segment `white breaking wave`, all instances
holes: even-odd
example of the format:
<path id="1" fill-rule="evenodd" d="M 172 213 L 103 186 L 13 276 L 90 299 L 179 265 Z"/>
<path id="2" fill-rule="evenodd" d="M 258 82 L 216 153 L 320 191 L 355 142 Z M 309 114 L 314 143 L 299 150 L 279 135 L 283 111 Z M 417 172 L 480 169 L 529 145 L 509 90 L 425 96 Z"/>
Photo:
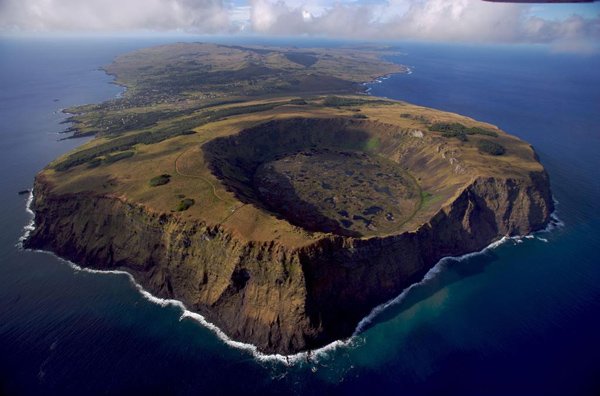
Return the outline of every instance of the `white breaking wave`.
<path id="1" fill-rule="evenodd" d="M 424 285 L 442 272 L 447 262 L 452 261 L 462 261 L 484 253 L 501 245 L 508 241 L 522 242 L 523 238 L 530 239 L 532 235 L 505 237 L 492 243 L 480 251 L 468 253 L 460 256 L 451 256 L 442 258 L 426 273 L 421 281 L 413 284 L 404 290 L 396 297 L 376 307 L 364 318 L 358 324 L 352 336 L 344 340 L 337 340 L 320 348 L 310 351 L 298 353 L 291 355 L 261 353 L 255 345 L 233 340 L 218 327 L 200 314 L 188 310 L 181 301 L 172 299 L 165 299 L 154 296 L 140 285 L 129 272 L 121 270 L 100 270 L 81 267 L 70 261 L 60 257 L 49 251 L 41 250 L 32 250 L 41 253 L 48 254 L 65 263 L 75 270 L 95 274 L 102 274 L 125 275 L 144 298 L 153 303 L 162 307 L 175 306 L 182 310 L 180 321 L 187 318 L 194 320 L 209 330 L 228 346 L 250 353 L 257 361 L 281 363 L 288 366 L 304 362 L 313 363 L 319 363 L 320 359 L 327 357 L 329 353 L 340 348 L 349 348 L 359 344 L 359 336 L 374 319 L 388 308 L 402 302 L 409 292 L 415 288 Z M 19 239 L 18 247 L 23 249 L 23 243 L 35 228 L 35 214 L 31 208 L 34 196 L 32 190 L 27 200 L 26 210 L 31 216 L 31 220 L 24 228 L 24 233 Z M 554 212 L 551 216 L 556 223 L 552 229 L 565 225 Z M 550 225 L 540 232 L 548 232 Z M 548 242 L 546 238 L 536 238 Z"/>
<path id="2" fill-rule="evenodd" d="M 127 90 L 127 87 L 115 83 L 115 85 L 118 85 L 122 90 L 116 94 L 115 93 L 115 98 L 118 99 L 119 99 L 123 98 Z"/>
<path id="3" fill-rule="evenodd" d="M 556 210 L 551 214 L 550 218 L 551 217 L 550 221 L 546 228 L 540 231 L 537 232 L 539 233 L 548 233 L 560 228 L 564 227 L 565 223 L 558 217 Z"/>
<path id="4" fill-rule="evenodd" d="M 365 330 L 373 321 L 377 316 L 390 307 L 398 304 L 402 302 L 411 290 L 420 286 L 424 285 L 429 281 L 435 278 L 444 268 L 448 261 L 462 261 L 484 253 L 489 250 L 494 249 L 501 245 L 507 241 L 512 239 L 515 237 L 504 237 L 499 240 L 492 243 L 480 251 L 468 253 L 460 256 L 451 256 L 445 257 L 440 260 L 426 273 L 421 281 L 413 284 L 404 290 L 396 297 L 374 308 L 371 313 L 361 320 L 357 326 L 353 334 L 353 338 L 357 336 Z"/>
<path id="5" fill-rule="evenodd" d="M 94 274 L 111 275 L 125 275 L 144 298 L 149 301 L 162 307 L 173 306 L 178 307 L 182 312 L 180 320 L 188 318 L 194 320 L 211 331 L 228 346 L 251 353 L 254 358 L 262 362 L 279 362 L 288 365 L 299 363 L 304 361 L 314 363 L 318 362 L 318 358 L 327 353 L 343 346 L 348 347 L 352 345 L 354 341 L 353 339 L 335 341 L 319 349 L 308 352 L 301 352 L 293 355 L 271 354 L 261 353 L 255 345 L 233 340 L 214 324 L 210 322 L 202 315 L 188 310 L 181 301 L 172 299 L 165 299 L 154 296 L 140 285 L 129 272 L 121 270 L 100 270 L 81 267 L 78 265 L 57 255 L 50 251 L 35 249 L 31 249 L 33 251 L 50 255 L 65 263 L 75 270 Z M 31 220 L 24 228 L 24 233 L 19 239 L 18 247 L 23 250 L 23 243 L 35 228 L 35 213 L 31 208 L 34 196 L 32 189 L 26 203 L 26 210 L 31 216 Z"/>
<path id="6" fill-rule="evenodd" d="M 19 239 L 16 245 L 17 248 L 22 249 L 24 241 L 28 238 L 31 233 L 35 228 L 35 214 L 31 208 L 31 205 L 33 201 L 34 196 L 33 195 L 33 188 L 30 192 L 26 202 L 26 210 L 28 214 L 30 214 L 31 219 L 28 224 L 24 226 L 24 233 Z"/>
<path id="7" fill-rule="evenodd" d="M 74 263 L 58 256 L 50 251 L 35 249 L 31 249 L 33 251 L 50 255 L 63 262 L 76 271 L 105 275 L 125 275 L 131 283 L 138 291 L 142 297 L 151 302 L 162 307 L 173 306 L 178 308 L 182 311 L 179 321 L 188 318 L 197 322 L 217 336 L 222 342 L 231 347 L 237 349 L 250 353 L 257 361 L 282 363 L 286 365 L 292 365 L 303 362 L 318 363 L 320 357 L 340 347 L 350 347 L 354 341 L 353 339 L 335 341 L 321 348 L 307 352 L 301 352 L 293 355 L 269 354 L 260 352 L 256 346 L 252 344 L 234 340 L 227 335 L 217 326 L 206 319 L 203 315 L 190 311 L 186 307 L 181 301 L 173 299 L 165 299 L 154 296 L 140 285 L 129 272 L 121 270 L 100 270 L 81 267 Z"/>
<path id="8" fill-rule="evenodd" d="M 460 262 L 482 254 L 488 251 L 496 248 L 509 241 L 518 244 L 524 243 L 524 239 L 537 239 L 548 244 L 548 239 L 537 236 L 540 233 L 546 233 L 564 226 L 564 222 L 559 219 L 556 210 L 550 215 L 551 219 L 547 227 L 542 230 L 527 235 L 521 236 L 502 237 L 500 240 L 493 242 L 482 250 L 465 254 L 460 256 L 452 256 L 444 257 L 439 261 L 426 273 L 421 281 L 413 284 L 404 290 L 396 297 L 374 308 L 371 313 L 360 321 L 355 330 L 352 337 L 356 337 L 366 329 L 373 321 L 377 316 L 390 307 L 401 303 L 412 289 L 416 288 L 425 284 L 434 278 L 438 274 L 442 272 L 446 264 L 450 261 L 455 261 Z M 553 198 L 556 206 L 559 202 Z"/>
<path id="9" fill-rule="evenodd" d="M 544 233 L 548 233 L 560 228 L 564 227 L 565 223 L 558 217 L 558 207 L 560 203 L 559 202 L 555 197 L 552 197 L 554 205 L 554 209 L 553 213 L 551 213 L 550 217 L 550 221 L 546 228 L 537 232 L 539 234 Z"/>

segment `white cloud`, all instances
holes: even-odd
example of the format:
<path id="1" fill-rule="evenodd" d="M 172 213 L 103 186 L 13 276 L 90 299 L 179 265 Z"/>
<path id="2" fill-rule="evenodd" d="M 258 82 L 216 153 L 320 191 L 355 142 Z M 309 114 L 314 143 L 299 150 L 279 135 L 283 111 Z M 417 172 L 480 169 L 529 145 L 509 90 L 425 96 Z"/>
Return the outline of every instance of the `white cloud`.
<path id="1" fill-rule="evenodd" d="M 570 44 L 580 46 L 582 42 L 592 45 L 600 40 L 600 16 L 587 17 L 575 16 L 562 20 L 547 20 L 531 15 L 531 5 L 492 3 L 479 0 L 394 0 L 366 3 L 357 1 L 347 3 L 322 1 L 319 14 L 311 14 L 311 18 L 302 18 L 308 11 L 303 2 L 275 0 L 251 0 L 251 25 L 254 31 L 266 34 L 283 34 L 287 35 L 302 34 L 361 39 L 416 39 L 446 41 L 512 43 L 517 42 Z"/>
<path id="2" fill-rule="evenodd" d="M 221 0 L 0 0 L 0 30 L 45 32 L 46 31 L 131 31 L 140 30 L 171 31 L 175 30 L 204 32 L 206 33 L 227 31 L 230 27 L 229 12 Z"/>
<path id="3" fill-rule="evenodd" d="M 286 2 L 280 1 L 274 2 L 267 0 L 251 0 L 251 25 L 253 30 L 260 33 L 286 35 L 304 34 L 315 35 L 323 35 L 337 37 L 354 37 L 358 34 L 362 34 L 371 27 L 372 17 L 371 7 L 355 5 L 346 5 L 339 3 L 333 4 L 330 8 L 325 8 L 312 6 L 313 11 L 301 4 L 294 4 L 290 5 Z"/>
<path id="4" fill-rule="evenodd" d="M 251 32 L 269 35 L 307 35 L 357 39 L 415 39 L 443 41 L 511 43 L 515 42 L 552 43 L 559 50 L 570 49 L 580 51 L 595 47 L 600 43 L 600 6 L 585 17 L 574 15 L 570 17 L 545 19 L 534 15 L 536 8 L 529 5 L 493 3 L 479 0 L 356 0 L 348 1 L 326 0 L 0 0 L 0 31 L 135 31 L 169 31 L 207 33 L 228 33 Z"/>

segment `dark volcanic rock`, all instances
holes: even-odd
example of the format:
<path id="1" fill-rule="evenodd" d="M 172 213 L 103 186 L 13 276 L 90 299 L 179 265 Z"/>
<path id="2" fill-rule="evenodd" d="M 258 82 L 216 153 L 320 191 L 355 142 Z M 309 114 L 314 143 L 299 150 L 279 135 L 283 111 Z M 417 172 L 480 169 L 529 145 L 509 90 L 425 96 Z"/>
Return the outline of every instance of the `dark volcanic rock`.
<path id="1" fill-rule="evenodd" d="M 337 235 L 325 235 L 306 247 L 291 249 L 274 241 L 261 243 L 239 239 L 225 228 L 184 220 L 173 215 L 151 213 L 141 206 L 125 202 L 117 197 L 90 194 L 54 195 L 51 187 L 41 174 L 36 180 L 34 205 L 36 227 L 26 242 L 26 247 L 51 250 L 83 266 L 101 269 L 124 269 L 130 272 L 145 289 L 158 296 L 182 300 L 187 307 L 204 315 L 233 338 L 254 344 L 263 352 L 291 353 L 317 347 L 351 335 L 360 319 L 369 313 L 372 308 L 396 296 L 405 288 L 419 279 L 442 257 L 476 251 L 505 235 L 525 234 L 545 227 L 553 209 L 547 174 L 543 170 L 522 178 L 477 178 L 427 222 L 414 231 L 391 236 L 362 239 Z"/>

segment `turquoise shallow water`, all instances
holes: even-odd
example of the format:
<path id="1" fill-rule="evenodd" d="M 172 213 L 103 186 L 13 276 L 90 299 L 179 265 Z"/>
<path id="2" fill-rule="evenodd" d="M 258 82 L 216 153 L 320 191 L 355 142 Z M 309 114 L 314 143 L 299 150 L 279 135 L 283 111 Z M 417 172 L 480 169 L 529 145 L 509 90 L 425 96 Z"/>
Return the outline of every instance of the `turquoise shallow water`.
<path id="1" fill-rule="evenodd" d="M 531 142 L 549 171 L 563 226 L 530 239 L 512 240 L 473 258 L 446 261 L 430 279 L 407 292 L 402 300 L 381 313 L 352 343 L 288 368 L 280 363 L 259 361 L 248 352 L 230 347 L 193 319 L 183 318 L 177 306 L 162 307 L 145 299 L 124 275 L 83 273 L 48 254 L 18 251 L 15 245 L 30 217 L 25 211 L 25 198 L 15 192 L 30 185 L 36 170 L 82 141 L 57 141 L 63 115 L 55 111 L 70 105 L 101 101 L 120 92 L 97 67 L 110 61 L 116 54 L 164 40 L 85 40 L 41 41 L 0 39 L 0 148 L 4 182 L 1 192 L 0 231 L 0 393 L 19 394 L 62 393 L 160 393 L 183 394 L 244 392 L 248 394 L 455 394 L 459 395 L 516 394 L 598 394 L 600 373 L 599 356 L 600 271 L 597 253 L 600 247 L 600 71 L 599 57 L 553 54 L 539 48 L 496 48 L 408 44 L 398 45 L 405 54 L 392 59 L 412 66 L 412 75 L 397 75 L 372 86 L 372 93 L 469 115 L 495 124 Z"/>

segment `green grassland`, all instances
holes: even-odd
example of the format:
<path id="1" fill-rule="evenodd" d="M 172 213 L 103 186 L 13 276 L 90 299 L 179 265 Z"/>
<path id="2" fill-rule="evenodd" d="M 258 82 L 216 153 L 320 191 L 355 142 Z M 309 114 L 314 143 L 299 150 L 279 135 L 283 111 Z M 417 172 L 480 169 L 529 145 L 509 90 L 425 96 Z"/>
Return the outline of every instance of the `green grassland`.
<path id="1" fill-rule="evenodd" d="M 211 225 L 223 225 L 243 239 L 261 241 L 278 240 L 290 246 L 303 246 L 329 232 L 366 238 L 414 230 L 426 222 L 476 177 L 517 176 L 541 169 L 530 146 L 490 125 L 454 114 L 354 93 L 359 83 L 403 68 L 381 61 L 379 50 L 338 49 L 334 50 L 230 47 L 201 44 L 180 44 L 141 50 L 118 58 L 107 70 L 129 89 L 123 98 L 96 105 L 82 106 L 70 110 L 80 134 L 93 133 L 96 138 L 51 163 L 42 173 L 57 194 L 88 193 L 115 197 L 142 206 L 152 213 L 163 213 Z M 288 83 L 295 78 L 302 82 L 274 91 L 274 84 Z"/>
<path id="2" fill-rule="evenodd" d="M 104 68 L 108 73 L 114 75 L 117 83 L 127 88 L 124 96 L 95 105 L 80 106 L 69 109 L 76 135 L 115 135 L 133 130 L 155 126 L 162 120 L 193 114 L 211 107 L 263 97 L 333 93 L 354 93 L 360 89 L 359 83 L 370 81 L 381 75 L 405 71 L 404 67 L 380 60 L 387 52 L 379 50 L 325 49 L 300 49 L 268 47 L 247 47 L 193 43 L 162 46 L 144 49 L 120 56 L 111 64 Z"/>

